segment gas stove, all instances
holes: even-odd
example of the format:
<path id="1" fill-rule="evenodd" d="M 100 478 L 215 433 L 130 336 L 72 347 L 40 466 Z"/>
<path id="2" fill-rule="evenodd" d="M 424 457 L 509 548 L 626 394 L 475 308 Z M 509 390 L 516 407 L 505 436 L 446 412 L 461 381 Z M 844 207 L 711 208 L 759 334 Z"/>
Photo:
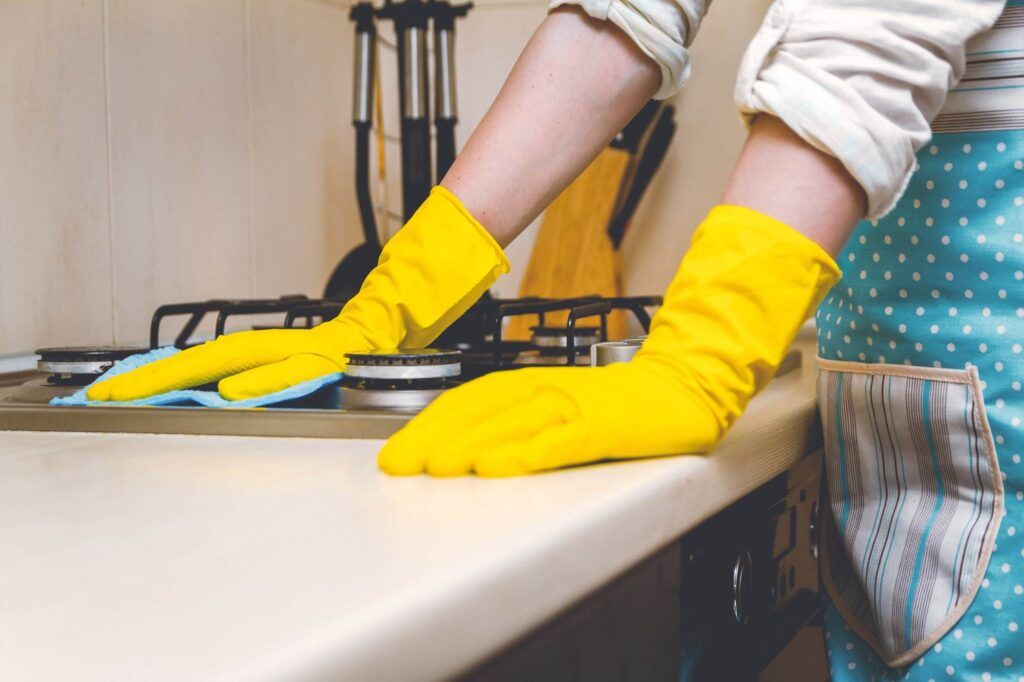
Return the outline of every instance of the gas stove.
<path id="1" fill-rule="evenodd" d="M 151 407 L 113 405 L 74 407 L 49 405 L 53 398 L 73 394 L 122 359 L 150 349 L 138 347 L 71 347 L 39 349 L 36 373 L 0 376 L 0 430 L 117 432 L 306 437 L 383 438 L 389 436 L 444 391 L 483 374 L 521 367 L 580 366 L 625 360 L 639 347 L 638 339 L 608 340 L 607 316 L 615 309 L 631 312 L 638 331 L 648 331 L 652 312 L 662 301 L 656 296 L 606 298 L 589 296 L 569 299 L 482 299 L 436 341 L 436 348 L 352 353 L 343 381 L 291 402 L 261 408 Z M 174 334 L 174 346 L 183 349 L 200 343 L 196 330 L 212 320 L 215 337 L 225 333 L 230 318 L 258 316 L 262 324 L 252 328 L 308 328 L 338 315 L 344 301 L 285 296 L 275 299 L 237 300 L 221 299 L 159 306 L 150 324 L 150 348 L 158 348 L 172 318 L 185 318 Z M 535 320 L 529 340 L 505 339 L 504 330 L 510 317 L 526 316 Z"/>

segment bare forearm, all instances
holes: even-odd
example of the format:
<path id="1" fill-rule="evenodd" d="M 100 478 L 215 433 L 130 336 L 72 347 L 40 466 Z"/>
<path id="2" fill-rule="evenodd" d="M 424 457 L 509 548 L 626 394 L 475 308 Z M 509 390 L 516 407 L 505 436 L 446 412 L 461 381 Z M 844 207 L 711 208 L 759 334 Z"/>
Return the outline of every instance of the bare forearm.
<path id="1" fill-rule="evenodd" d="M 866 212 L 866 197 L 860 186 L 837 159 L 814 148 L 804 141 L 777 118 L 762 114 L 755 122 L 727 186 L 722 203 L 748 207 L 782 221 L 816 242 L 834 257 L 840 251 L 856 223 Z"/>
<path id="2" fill-rule="evenodd" d="M 552 11 L 531 39 L 491 107 L 442 181 L 503 246 L 512 241 L 596 156 L 656 91 L 660 81 L 660 70 L 615 25 L 590 19 L 579 8 Z"/>

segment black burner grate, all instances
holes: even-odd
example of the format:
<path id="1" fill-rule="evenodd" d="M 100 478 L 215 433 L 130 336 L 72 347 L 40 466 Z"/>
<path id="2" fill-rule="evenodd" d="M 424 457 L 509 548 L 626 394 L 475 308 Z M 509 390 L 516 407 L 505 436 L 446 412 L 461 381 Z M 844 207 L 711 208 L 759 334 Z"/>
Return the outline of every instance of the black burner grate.
<path id="1" fill-rule="evenodd" d="M 471 378 L 492 371 L 522 366 L 515 361 L 523 352 L 538 351 L 539 347 L 530 342 L 505 339 L 502 335 L 507 319 L 517 316 L 535 316 L 541 335 L 565 337 L 565 344 L 555 348 L 543 348 L 544 355 L 564 355 L 564 364 L 575 365 L 578 358 L 590 345 L 577 343 L 582 338 L 592 338 L 595 331 L 599 341 L 607 340 L 607 316 L 613 309 L 630 311 L 646 333 L 651 321 L 649 309 L 661 305 L 662 298 L 655 296 L 615 297 L 584 296 L 564 299 L 533 298 L 481 299 L 451 328 L 436 341 L 437 345 L 461 350 L 465 376 Z M 162 324 L 169 317 L 186 316 L 185 322 L 174 338 L 174 347 L 185 348 L 195 344 L 192 336 L 208 316 L 215 316 L 215 336 L 223 334 L 229 319 L 234 317 L 273 314 L 282 314 L 281 328 L 310 328 L 318 323 L 332 319 L 341 312 L 345 300 L 311 299 L 303 295 L 289 295 L 274 299 L 220 299 L 160 306 L 153 315 L 150 331 L 150 343 L 153 348 L 158 346 Z M 545 326 L 545 315 L 557 311 L 568 311 L 566 327 Z M 579 325 L 580 321 L 597 317 L 600 322 L 596 327 Z"/>

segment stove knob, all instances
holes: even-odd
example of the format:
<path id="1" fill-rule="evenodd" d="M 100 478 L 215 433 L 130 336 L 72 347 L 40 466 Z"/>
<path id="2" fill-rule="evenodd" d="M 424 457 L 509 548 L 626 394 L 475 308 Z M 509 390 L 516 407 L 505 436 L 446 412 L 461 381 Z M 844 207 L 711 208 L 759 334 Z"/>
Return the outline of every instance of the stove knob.
<path id="1" fill-rule="evenodd" d="M 735 620 L 742 627 L 750 621 L 750 604 L 753 594 L 752 561 L 749 550 L 745 550 L 736 557 L 732 573 L 732 609 Z"/>

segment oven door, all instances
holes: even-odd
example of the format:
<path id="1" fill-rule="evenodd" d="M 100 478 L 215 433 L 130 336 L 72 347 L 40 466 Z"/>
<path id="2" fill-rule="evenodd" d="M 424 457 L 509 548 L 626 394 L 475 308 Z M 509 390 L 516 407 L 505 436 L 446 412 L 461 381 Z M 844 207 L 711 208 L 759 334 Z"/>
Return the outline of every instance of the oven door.
<path id="1" fill-rule="evenodd" d="M 821 460 L 820 450 L 802 459 L 796 466 L 698 527 L 682 540 L 683 680 L 753 680 L 760 674 L 807 625 L 820 619 L 818 552 L 818 520 Z"/>

